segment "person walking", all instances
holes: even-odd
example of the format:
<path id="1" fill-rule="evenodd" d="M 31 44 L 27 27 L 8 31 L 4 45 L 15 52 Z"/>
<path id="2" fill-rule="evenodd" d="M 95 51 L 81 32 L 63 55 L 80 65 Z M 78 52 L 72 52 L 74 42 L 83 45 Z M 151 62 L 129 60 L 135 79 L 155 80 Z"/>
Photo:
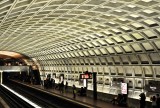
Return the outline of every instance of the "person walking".
<path id="1" fill-rule="evenodd" d="M 146 97 L 144 93 L 142 93 L 138 96 L 140 96 L 140 108 L 145 108 L 146 103 L 145 98 L 146 100 Z"/>
<path id="2" fill-rule="evenodd" d="M 77 93 L 76 88 L 76 87 L 73 83 L 73 97 L 75 100 L 76 96 L 76 91 Z"/>

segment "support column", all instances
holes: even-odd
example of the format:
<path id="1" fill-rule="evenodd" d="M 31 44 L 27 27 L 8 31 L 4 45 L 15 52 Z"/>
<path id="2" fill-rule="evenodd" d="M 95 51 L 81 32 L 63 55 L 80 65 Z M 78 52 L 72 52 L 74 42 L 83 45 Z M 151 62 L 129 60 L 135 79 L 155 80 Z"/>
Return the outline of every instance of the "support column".
<path id="1" fill-rule="evenodd" d="M 97 78 L 97 73 L 95 72 L 93 72 L 93 96 L 94 100 L 97 100 L 97 79 L 96 76 Z"/>

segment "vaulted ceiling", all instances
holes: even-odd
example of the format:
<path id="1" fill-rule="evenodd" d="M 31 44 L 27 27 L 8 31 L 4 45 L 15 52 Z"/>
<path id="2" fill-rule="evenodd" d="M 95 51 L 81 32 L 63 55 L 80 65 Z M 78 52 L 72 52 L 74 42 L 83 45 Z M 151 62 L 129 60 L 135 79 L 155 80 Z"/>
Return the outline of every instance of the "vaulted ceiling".
<path id="1" fill-rule="evenodd" d="M 160 63 L 160 19 L 160 0 L 0 0 L 0 51 L 10 51 L 15 52 L 26 55 L 32 58 L 36 58 L 40 60 L 44 59 L 43 55 L 48 59 L 54 59 L 82 57 L 95 56 L 114 56 L 121 57 L 120 60 L 125 61 L 124 55 L 129 55 L 129 58 L 134 61 L 135 56 L 140 60 L 146 62 L 146 58 L 148 63 Z"/>

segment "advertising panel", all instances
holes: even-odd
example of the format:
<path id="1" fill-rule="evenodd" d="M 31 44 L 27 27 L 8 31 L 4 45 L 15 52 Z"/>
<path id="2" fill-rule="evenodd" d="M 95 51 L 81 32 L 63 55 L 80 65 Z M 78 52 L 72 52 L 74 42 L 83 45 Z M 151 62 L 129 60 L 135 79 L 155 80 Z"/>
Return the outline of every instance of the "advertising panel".
<path id="1" fill-rule="evenodd" d="M 127 94 L 127 83 L 121 83 L 121 93 L 123 94 Z"/>

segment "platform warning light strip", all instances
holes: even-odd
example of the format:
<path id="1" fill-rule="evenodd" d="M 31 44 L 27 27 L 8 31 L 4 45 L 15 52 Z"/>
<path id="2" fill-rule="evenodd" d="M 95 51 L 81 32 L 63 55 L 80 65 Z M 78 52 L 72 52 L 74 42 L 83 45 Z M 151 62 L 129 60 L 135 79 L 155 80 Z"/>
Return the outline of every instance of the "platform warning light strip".
<path id="1" fill-rule="evenodd" d="M 3 84 L 1 84 L 1 85 L 11 92 L 15 94 L 17 96 L 25 101 L 31 105 L 36 108 L 43 108 L 39 106 L 33 102 L 29 100 L 23 96 L 11 89 Z"/>

